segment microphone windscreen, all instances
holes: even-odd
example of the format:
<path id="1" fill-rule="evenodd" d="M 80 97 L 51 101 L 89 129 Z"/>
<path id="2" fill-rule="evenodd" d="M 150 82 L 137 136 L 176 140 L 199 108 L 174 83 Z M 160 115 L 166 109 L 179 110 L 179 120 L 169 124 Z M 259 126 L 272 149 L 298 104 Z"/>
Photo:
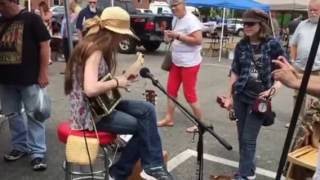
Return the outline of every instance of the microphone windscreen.
<path id="1" fill-rule="evenodd" d="M 139 71 L 140 76 L 144 78 L 148 78 L 150 73 L 150 71 L 147 67 L 143 67 L 142 69 L 141 67 L 140 73 Z"/>

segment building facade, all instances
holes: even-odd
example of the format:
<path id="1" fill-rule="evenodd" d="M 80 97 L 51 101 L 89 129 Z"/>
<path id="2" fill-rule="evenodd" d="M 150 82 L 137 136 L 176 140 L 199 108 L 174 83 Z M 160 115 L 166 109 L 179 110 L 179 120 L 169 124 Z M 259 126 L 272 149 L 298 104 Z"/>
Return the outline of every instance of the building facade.
<path id="1" fill-rule="evenodd" d="M 50 6 L 56 5 L 60 5 L 63 4 L 64 0 L 23 0 L 19 0 L 20 4 L 23 5 L 27 5 L 28 3 L 28 1 L 31 1 L 31 5 L 32 9 L 38 8 L 38 4 L 42 1 L 45 1 Z M 148 9 L 149 8 L 149 4 L 155 0 L 132 0 L 133 3 L 136 8 Z M 80 4 L 82 4 L 89 0 L 78 0 Z M 166 0 L 156 0 L 159 1 L 168 1 Z M 69 1 L 71 0 L 66 0 Z"/>
<path id="2" fill-rule="evenodd" d="M 63 1 L 65 0 L 19 0 L 19 4 L 23 6 L 27 6 L 26 7 L 28 6 L 28 1 L 32 2 L 31 3 L 31 8 L 34 9 L 38 8 L 38 4 L 42 1 L 45 1 L 49 6 L 50 8 L 50 6 L 63 4 Z"/>
<path id="3" fill-rule="evenodd" d="M 132 0 L 133 3 L 136 8 L 147 9 L 149 8 L 149 4 L 155 1 L 153 0 Z M 156 1 L 161 1 L 165 2 L 168 0 L 158 0 Z"/>

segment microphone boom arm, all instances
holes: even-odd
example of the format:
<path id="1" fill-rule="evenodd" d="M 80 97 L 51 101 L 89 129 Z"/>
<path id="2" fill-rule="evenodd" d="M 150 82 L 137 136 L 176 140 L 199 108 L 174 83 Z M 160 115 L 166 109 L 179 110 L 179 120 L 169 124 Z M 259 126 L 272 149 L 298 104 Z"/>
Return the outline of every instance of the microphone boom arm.
<path id="1" fill-rule="evenodd" d="M 205 123 L 199 120 L 174 98 L 167 93 L 166 91 L 157 79 L 155 79 L 148 68 L 145 67 L 140 70 L 140 73 L 141 77 L 145 78 L 149 78 L 152 82 L 152 84 L 162 91 L 169 99 L 173 101 L 186 116 L 190 121 L 198 127 L 198 132 L 199 136 L 197 146 L 197 160 L 198 168 L 197 170 L 198 180 L 203 180 L 203 136 L 206 131 L 207 131 L 218 140 L 218 142 L 222 144 L 227 150 L 232 150 L 232 146 L 228 143 L 222 138 L 217 135 L 214 131 L 212 126 L 208 127 Z"/>
<path id="2" fill-rule="evenodd" d="M 150 78 L 152 82 L 153 85 L 155 86 L 165 94 L 171 100 L 184 112 L 192 119 L 190 119 L 195 125 L 199 126 L 205 130 L 203 131 L 207 131 L 218 140 L 218 142 L 222 144 L 227 150 L 232 150 L 232 146 L 225 140 L 221 137 L 215 133 L 212 126 L 208 126 L 203 123 L 203 122 L 199 120 L 189 111 L 174 98 L 168 94 L 164 88 L 161 85 L 158 80 L 152 78 L 152 79 Z"/>

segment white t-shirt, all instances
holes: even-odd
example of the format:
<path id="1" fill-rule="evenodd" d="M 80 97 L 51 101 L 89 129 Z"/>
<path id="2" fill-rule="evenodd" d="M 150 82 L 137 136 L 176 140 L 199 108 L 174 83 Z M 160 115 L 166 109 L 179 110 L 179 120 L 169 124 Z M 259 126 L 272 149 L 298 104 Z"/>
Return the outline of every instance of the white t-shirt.
<path id="1" fill-rule="evenodd" d="M 201 45 L 189 45 L 178 40 L 174 40 L 172 44 L 172 60 L 175 65 L 181 67 L 191 67 L 200 64 L 202 60 L 201 53 Z M 183 35 L 188 35 L 196 31 L 198 31 L 202 29 L 202 25 L 198 18 L 191 13 L 187 13 L 184 17 L 179 19 L 175 17 L 172 22 L 172 27 L 174 27 L 174 31 L 178 32 Z"/>
<path id="2" fill-rule="evenodd" d="M 308 58 L 311 48 L 315 33 L 318 24 L 310 22 L 308 19 L 303 21 L 299 24 L 290 40 L 290 45 L 293 46 L 291 45 L 297 46 L 297 58 L 295 59 L 294 66 L 299 69 L 304 71 L 307 63 Z M 312 71 L 320 70 L 320 54 L 319 47 L 318 49 Z"/>

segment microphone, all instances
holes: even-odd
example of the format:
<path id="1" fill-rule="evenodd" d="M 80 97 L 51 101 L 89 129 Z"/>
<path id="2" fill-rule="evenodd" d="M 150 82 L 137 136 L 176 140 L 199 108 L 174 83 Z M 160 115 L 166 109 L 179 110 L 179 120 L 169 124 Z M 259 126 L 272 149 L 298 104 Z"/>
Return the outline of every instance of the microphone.
<path id="1" fill-rule="evenodd" d="M 146 78 L 147 78 L 151 79 L 153 83 L 158 83 L 158 81 L 150 71 L 147 67 L 143 67 L 143 69 L 142 67 L 139 73 L 141 77 Z"/>

